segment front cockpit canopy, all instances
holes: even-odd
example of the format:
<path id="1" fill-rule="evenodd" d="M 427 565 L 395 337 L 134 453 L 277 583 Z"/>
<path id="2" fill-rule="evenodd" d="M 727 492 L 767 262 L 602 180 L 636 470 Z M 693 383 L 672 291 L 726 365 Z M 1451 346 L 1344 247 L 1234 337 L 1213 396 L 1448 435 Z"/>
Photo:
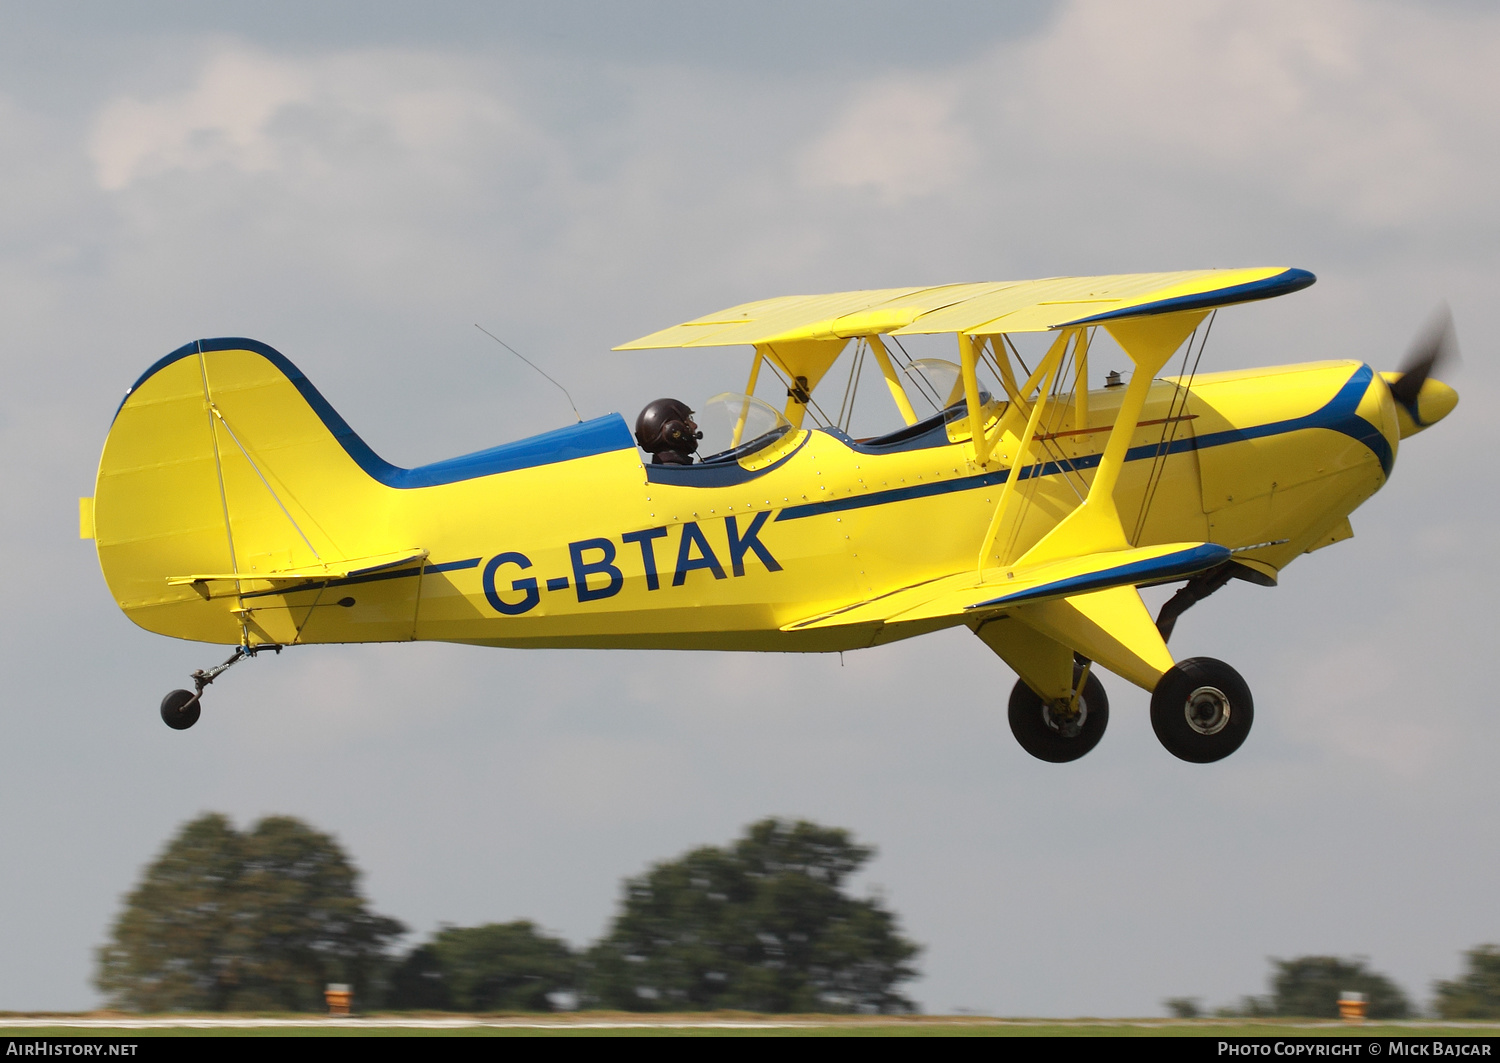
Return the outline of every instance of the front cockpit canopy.
<path id="1" fill-rule="evenodd" d="M 745 458 L 763 449 L 780 439 L 792 426 L 785 416 L 767 402 L 742 393 L 723 392 L 703 401 L 695 410 L 694 417 L 702 434 L 699 452 L 704 462 Z"/>

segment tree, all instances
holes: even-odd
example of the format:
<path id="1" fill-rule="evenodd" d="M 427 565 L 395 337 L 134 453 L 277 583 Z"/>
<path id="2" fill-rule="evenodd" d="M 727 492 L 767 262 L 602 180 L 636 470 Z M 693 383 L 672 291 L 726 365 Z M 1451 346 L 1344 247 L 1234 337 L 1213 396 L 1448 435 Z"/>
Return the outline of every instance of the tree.
<path id="1" fill-rule="evenodd" d="M 726 1008 L 760 1011 L 905 1011 L 914 1007 L 896 988 L 917 974 L 909 963 L 920 949 L 899 935 L 896 917 L 876 899 L 851 898 L 844 890 L 845 881 L 872 857 L 873 849 L 855 844 L 846 830 L 769 819 L 756 823 L 730 848 L 702 847 L 626 881 L 620 909 L 606 937 L 589 952 L 585 999 L 591 1003 L 630 1010 L 702 1010 Z"/>
<path id="2" fill-rule="evenodd" d="M 1218 1007 L 1213 1011 L 1216 1017 L 1234 1018 L 1241 1017 L 1270 1017 L 1277 1014 L 1272 998 L 1266 996 L 1244 995 L 1237 1004 Z"/>
<path id="3" fill-rule="evenodd" d="M 1368 970 L 1366 958 L 1358 957 L 1347 960 L 1329 956 L 1303 956 L 1288 960 L 1273 959 L 1271 1013 L 1283 1016 L 1338 1018 L 1338 998 L 1344 990 L 1363 992 L 1367 1003 L 1367 1015 L 1372 1018 L 1405 1018 L 1411 1015 L 1411 1006 L 1403 991 L 1384 975 Z"/>
<path id="4" fill-rule="evenodd" d="M 223 1009 L 231 988 L 229 939 L 234 931 L 233 896 L 241 870 L 243 839 L 224 816 L 211 813 L 187 824 L 148 869 L 113 926 L 112 942 L 100 949 L 96 985 L 122 1007 L 151 1011 L 175 1009 Z"/>
<path id="5" fill-rule="evenodd" d="M 388 1006 L 400 1010 L 454 1010 L 454 1005 L 442 966 L 430 943 L 414 947 L 392 970 L 389 982 L 387 1001 Z"/>
<path id="6" fill-rule="evenodd" d="M 476 1011 L 544 1011 L 556 1007 L 552 995 L 572 991 L 577 986 L 577 958 L 566 942 L 540 933 L 532 922 L 524 920 L 506 924 L 490 924 L 472 928 L 444 927 L 430 942 L 413 950 L 392 974 L 390 1004 L 395 1008 Z"/>
<path id="7" fill-rule="evenodd" d="M 118 1006 L 141 1010 L 312 1010 L 322 1008 L 326 982 L 351 983 L 357 1001 L 374 996 L 389 942 L 405 932 L 400 922 L 370 913 L 357 888 L 358 873 L 335 840 L 290 817 L 267 817 L 242 834 L 221 814 L 207 814 L 185 825 L 145 873 L 112 928 L 111 941 L 99 950 L 96 984 Z"/>
<path id="8" fill-rule="evenodd" d="M 1434 984 L 1436 1010 L 1444 1019 L 1500 1019 L 1500 944 L 1483 944 L 1465 952 L 1467 969 L 1457 981 L 1439 981 Z"/>
<path id="9" fill-rule="evenodd" d="M 1192 1019 L 1200 1017 L 1202 1013 L 1200 998 L 1196 997 L 1172 997 L 1164 1000 L 1163 1004 L 1173 1017 L 1181 1019 Z"/>

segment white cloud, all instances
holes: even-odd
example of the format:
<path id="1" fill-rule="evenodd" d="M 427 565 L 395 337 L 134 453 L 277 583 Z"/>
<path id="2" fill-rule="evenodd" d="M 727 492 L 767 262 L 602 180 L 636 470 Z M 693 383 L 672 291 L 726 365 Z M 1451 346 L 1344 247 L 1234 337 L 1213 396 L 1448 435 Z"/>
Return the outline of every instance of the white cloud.
<path id="1" fill-rule="evenodd" d="M 1074 0 L 1042 35 L 1002 44 L 986 57 L 956 69 L 892 81 L 872 77 L 802 157 L 801 170 L 810 185 L 872 188 L 888 206 L 941 191 L 980 198 L 1000 187 L 1051 185 L 1126 193 L 1144 180 L 1216 194 L 1227 210 L 1239 196 L 1269 196 L 1332 212 L 1357 225 L 1391 225 L 1419 216 L 1454 216 L 1488 204 L 1488 175 L 1500 158 L 1500 144 L 1479 132 L 1492 126 L 1492 101 L 1500 87 L 1500 14 L 1488 9 L 1437 15 L 1412 6 L 1335 0 L 1311 6 L 1283 0 L 1246 6 L 1225 0 L 1164 0 L 1135 4 Z"/>
<path id="2" fill-rule="evenodd" d="M 888 206 L 948 190 L 970 179 L 976 153 L 968 131 L 955 120 L 954 111 L 960 95 L 952 85 L 904 80 L 893 84 L 876 83 L 854 99 L 830 130 L 804 152 L 798 168 L 805 183 L 812 187 L 871 189 Z"/>
<path id="3" fill-rule="evenodd" d="M 280 156 L 270 132 L 271 123 L 285 107 L 308 101 L 313 91 L 311 79 L 291 63 L 238 49 L 223 52 L 206 61 L 197 84 L 185 92 L 151 102 L 128 97 L 117 98 L 103 107 L 91 140 L 90 150 L 102 189 L 119 190 L 135 180 L 175 169 L 201 170 L 225 164 L 250 173 L 276 168 Z"/>
<path id="4" fill-rule="evenodd" d="M 492 88 L 481 85 L 475 64 L 423 53 L 347 52 L 304 57 L 279 57 L 232 45 L 207 55 L 192 86 L 148 101 L 123 95 L 101 107 L 88 145 L 101 189 L 115 191 L 163 174 L 223 169 L 245 174 L 273 174 L 284 179 L 337 184 L 341 175 L 364 173 L 367 185 L 371 163 L 396 158 L 428 179 L 449 180 L 478 151 L 502 142 L 517 157 L 546 155 L 546 143 Z"/>
<path id="5" fill-rule="evenodd" d="M 1018 83 L 1035 108 L 1026 123 L 1060 147 L 1065 143 L 1103 158 L 1116 153 L 1151 158 L 1185 175 L 1217 167 L 1235 184 L 1261 183 L 1302 202 L 1335 209 L 1354 221 L 1381 224 L 1449 208 L 1455 195 L 1474 194 L 1475 165 L 1495 160 L 1496 144 L 1471 133 L 1490 124 L 1492 96 L 1500 85 L 1500 17 L 1488 9 L 1446 19 L 1409 6 L 1341 0 L 1315 5 L 1280 2 L 1251 5 L 1162 0 L 1148 5 L 1073 3 L 1047 36 L 1016 55 Z"/>

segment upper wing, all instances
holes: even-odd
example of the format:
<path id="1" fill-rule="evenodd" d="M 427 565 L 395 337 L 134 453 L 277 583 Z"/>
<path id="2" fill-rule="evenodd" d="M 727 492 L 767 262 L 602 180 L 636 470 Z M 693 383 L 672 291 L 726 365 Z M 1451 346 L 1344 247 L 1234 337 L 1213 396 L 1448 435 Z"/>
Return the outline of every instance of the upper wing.
<path id="1" fill-rule="evenodd" d="M 826 341 L 881 334 L 956 333 L 975 335 L 1051 330 L 1144 315 L 1206 309 L 1290 293 L 1312 284 L 1316 278 L 1306 270 L 1268 267 L 963 284 L 921 288 L 900 288 L 782 297 L 743 304 L 663 330 L 619 346 L 616 350 Z"/>

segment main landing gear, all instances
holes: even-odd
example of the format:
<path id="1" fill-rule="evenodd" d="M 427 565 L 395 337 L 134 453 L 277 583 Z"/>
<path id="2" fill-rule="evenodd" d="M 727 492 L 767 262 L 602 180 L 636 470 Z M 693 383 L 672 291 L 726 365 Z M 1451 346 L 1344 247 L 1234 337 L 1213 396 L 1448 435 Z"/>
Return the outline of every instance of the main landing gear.
<path id="1" fill-rule="evenodd" d="M 1162 676 L 1151 697 L 1151 724 L 1161 744 L 1176 757 L 1192 763 L 1212 763 L 1233 754 L 1246 740 L 1254 720 L 1253 700 L 1247 683 L 1230 665 L 1216 659 L 1201 657 L 1181 661 Z M 1092 672 L 1092 666 L 1081 660 L 1075 668 L 1073 697 L 1049 701 L 1018 680 L 1009 699 L 1009 723 L 1014 736 L 1026 752 L 1039 759 L 1057 764 L 1078 759 L 1092 750 L 1101 739 L 1108 722 L 1108 700 L 1101 682 Z"/>
<path id="2" fill-rule="evenodd" d="M 177 730 L 184 730 L 194 726 L 201 714 L 201 700 L 203 692 L 220 675 L 239 661 L 268 649 L 280 654 L 281 645 L 268 644 L 258 646 L 242 645 L 224 662 L 208 670 L 198 669 L 191 676 L 196 688 L 192 692 L 182 689 L 173 690 L 163 698 L 160 708 L 161 717 L 168 726 Z"/>
<path id="3" fill-rule="evenodd" d="M 1180 759 L 1194 763 L 1212 763 L 1233 754 L 1246 739 L 1253 723 L 1253 700 L 1247 683 L 1230 665 L 1212 658 L 1202 657 L 1180 661 L 1160 677 L 1150 699 L 1152 728 L 1166 750 Z M 1075 655 L 1074 690 L 1070 698 L 1049 701 L 1018 680 L 1009 702 L 1009 722 L 1016 739 L 1029 754 L 1048 762 L 1065 762 L 1081 758 L 1098 744 L 1107 723 L 1108 705 L 1104 690 L 1085 658 Z M 1235 579 L 1266 585 L 1275 581 L 1233 560 L 1192 577 L 1162 608 L 1155 623 L 1163 641 L 1168 641 L 1181 614 Z"/>
<path id="4" fill-rule="evenodd" d="M 1043 761 L 1061 763 L 1078 759 L 1093 749 L 1102 737 L 1108 722 L 1108 700 L 1101 682 L 1093 673 L 1091 664 L 1079 663 L 1074 666 L 1074 688 L 1072 697 L 1053 701 L 1045 699 L 1020 680 L 1015 684 L 1009 702 L 1009 723 L 1014 736 L 1026 752 Z"/>
<path id="5" fill-rule="evenodd" d="M 1212 658 L 1200 657 L 1181 661 L 1162 676 L 1151 697 L 1151 719 L 1153 728 L 1162 745 L 1177 758 L 1194 763 L 1211 763 L 1229 756 L 1245 741 L 1253 722 L 1253 702 L 1249 688 L 1239 673 L 1227 664 Z"/>
<path id="6" fill-rule="evenodd" d="M 1212 763 L 1236 751 L 1247 737 L 1253 721 L 1253 702 L 1247 683 L 1230 665 L 1210 657 L 1182 660 L 1161 677 L 1151 697 L 1152 727 L 1163 746 L 1176 757 L 1192 763 Z M 1164 641 L 1169 640 L 1179 615 L 1235 579 L 1266 585 L 1275 581 L 1243 564 L 1231 561 L 1193 577 L 1161 608 L 1156 624 Z"/>

